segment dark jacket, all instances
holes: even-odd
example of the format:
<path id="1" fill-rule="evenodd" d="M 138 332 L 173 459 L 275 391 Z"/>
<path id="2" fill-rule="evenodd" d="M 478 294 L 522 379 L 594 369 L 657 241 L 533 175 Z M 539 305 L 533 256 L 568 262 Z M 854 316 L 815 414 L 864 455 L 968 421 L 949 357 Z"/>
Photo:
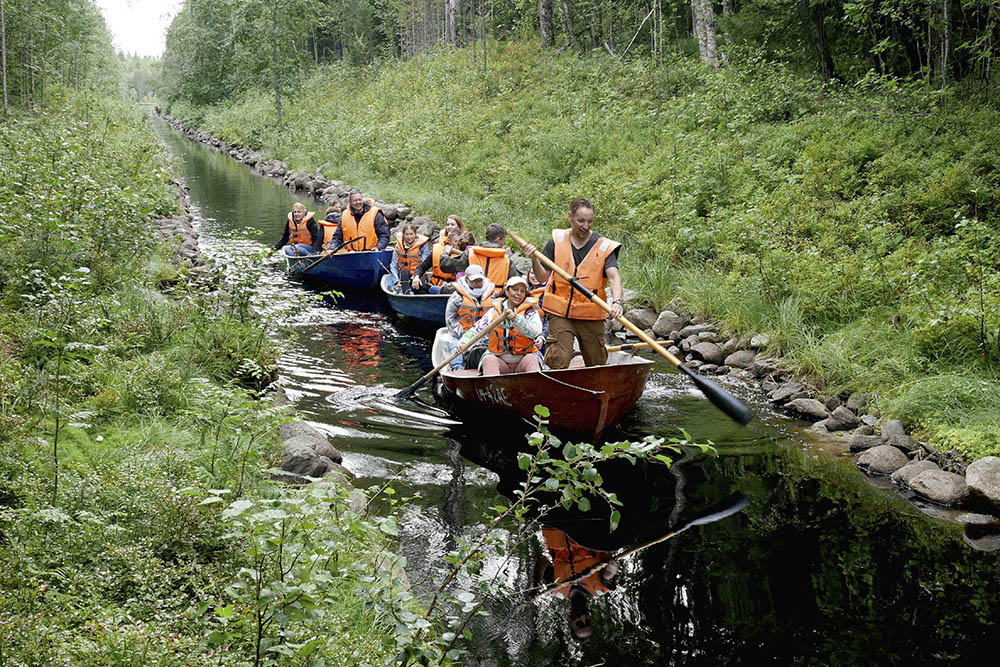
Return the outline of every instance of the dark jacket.
<path id="1" fill-rule="evenodd" d="M 376 215 L 374 222 L 374 229 L 378 240 L 376 250 L 383 250 L 389 245 L 390 237 L 390 229 L 381 210 Z M 332 239 L 333 247 L 339 247 L 343 242 L 343 234 L 342 227 L 338 227 Z M 352 210 L 352 213 L 358 221 L 372 206 L 365 200 L 361 212 L 356 214 Z"/>

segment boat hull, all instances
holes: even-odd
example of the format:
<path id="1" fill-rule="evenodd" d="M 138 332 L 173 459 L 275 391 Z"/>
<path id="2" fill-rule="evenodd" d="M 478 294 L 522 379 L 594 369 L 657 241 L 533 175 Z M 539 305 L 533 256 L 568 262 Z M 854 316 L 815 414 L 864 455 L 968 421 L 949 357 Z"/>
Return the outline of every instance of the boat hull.
<path id="1" fill-rule="evenodd" d="M 555 432 L 581 436 L 595 440 L 608 428 L 620 421 L 633 407 L 643 392 L 653 362 L 621 352 L 610 355 L 608 365 L 592 367 L 576 366 L 565 369 L 482 377 L 478 372 L 445 370 L 440 373 L 444 389 L 459 403 L 508 414 L 531 420 L 536 405 L 543 405 L 550 410 L 549 429 Z M 436 336 L 432 356 L 436 366 L 447 358 L 448 334 L 446 329 L 441 329 Z"/>
<path id="2" fill-rule="evenodd" d="M 377 287 L 382 277 L 387 274 L 392 254 L 392 250 L 338 253 L 307 269 L 324 255 L 310 255 L 295 257 L 286 257 L 288 270 L 312 281 L 321 282 L 332 287 L 350 289 L 371 289 Z"/>
<path id="3" fill-rule="evenodd" d="M 393 310 L 398 314 L 409 319 L 436 326 L 442 326 L 445 322 L 445 313 L 448 300 L 450 295 L 446 294 L 402 294 L 391 291 L 388 286 L 390 275 L 382 276 L 380 286 Z"/>

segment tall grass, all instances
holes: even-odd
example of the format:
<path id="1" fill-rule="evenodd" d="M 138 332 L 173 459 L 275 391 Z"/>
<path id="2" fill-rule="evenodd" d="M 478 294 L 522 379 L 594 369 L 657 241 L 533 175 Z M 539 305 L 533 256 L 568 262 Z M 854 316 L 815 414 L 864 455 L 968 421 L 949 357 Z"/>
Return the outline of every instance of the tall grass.
<path id="1" fill-rule="evenodd" d="M 1000 264 L 1000 157 L 985 147 L 1000 144 L 1000 115 L 994 106 L 956 96 L 945 109 L 930 91 L 893 85 L 835 86 L 797 74 L 750 51 L 717 72 L 681 55 L 669 55 L 663 64 L 544 52 L 530 43 L 497 44 L 488 76 L 472 66 L 472 50 L 441 49 L 412 60 L 359 68 L 323 67 L 307 82 L 280 129 L 263 112 L 268 91 L 249 92 L 242 102 L 211 109 L 180 109 L 212 133 L 287 159 L 292 168 L 323 171 L 391 199 L 404 200 L 437 219 L 459 212 L 476 232 L 497 221 L 538 240 L 565 223 L 567 201 L 582 194 L 597 203 L 597 229 L 626 243 L 620 259 L 627 285 L 651 305 L 662 307 L 679 297 L 692 312 L 713 316 L 737 334 L 769 333 L 772 350 L 792 357 L 832 391 L 862 390 L 888 396 L 909 380 L 948 372 L 956 365 L 994 379 L 1000 364 L 1000 274 L 990 269 Z M 350 91 L 351 104 L 330 104 Z"/>

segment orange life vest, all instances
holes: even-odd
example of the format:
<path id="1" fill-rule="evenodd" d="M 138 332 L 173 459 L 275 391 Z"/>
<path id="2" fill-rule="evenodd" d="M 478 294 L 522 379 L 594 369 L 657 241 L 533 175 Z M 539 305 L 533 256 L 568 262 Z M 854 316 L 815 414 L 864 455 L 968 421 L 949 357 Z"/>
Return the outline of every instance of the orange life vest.
<path id="1" fill-rule="evenodd" d="M 604 274 L 604 264 L 607 257 L 620 247 L 620 243 L 604 238 L 598 239 L 579 266 L 575 264 L 569 230 L 557 229 L 552 232 L 555 263 L 589 289 L 597 296 L 606 301 L 605 286 L 608 280 Z M 603 320 L 606 316 L 605 311 L 585 297 L 557 274 L 553 274 L 548 281 L 544 295 L 543 308 L 545 312 L 570 319 L 589 320 Z"/>
<path id="2" fill-rule="evenodd" d="M 343 211 L 341 225 L 343 242 L 347 243 L 358 237 L 363 237 L 364 240 L 344 246 L 343 251 L 352 251 L 373 250 L 377 247 L 378 239 L 375 229 L 375 219 L 380 210 L 373 205 L 363 214 L 360 221 L 356 220 L 353 212 L 349 207 Z"/>
<path id="3" fill-rule="evenodd" d="M 502 290 L 509 276 L 510 266 L 510 258 L 506 255 L 506 248 L 497 248 L 477 246 L 473 246 L 468 249 L 469 266 L 476 265 L 483 267 L 486 278 L 492 282 L 498 290 Z"/>
<path id="4" fill-rule="evenodd" d="M 289 241 L 289 245 L 304 244 L 312 245 L 313 241 L 312 236 L 308 229 L 308 222 L 313 219 L 314 212 L 307 212 L 300 222 L 296 223 L 291 212 L 289 212 L 288 217 Z"/>
<path id="5" fill-rule="evenodd" d="M 523 334 L 511 324 L 500 324 L 490 331 L 488 342 L 488 349 L 495 354 L 510 353 L 517 355 L 521 355 L 537 351 L 534 338 L 529 338 Z M 535 308 L 538 300 L 528 298 L 515 310 L 516 314 L 523 314 L 527 311 Z M 504 300 L 497 299 L 493 305 L 495 311 L 493 318 L 499 317 L 503 312 Z"/>
<path id="6" fill-rule="evenodd" d="M 397 266 L 397 271 L 408 270 L 412 275 L 421 262 L 420 249 L 427 241 L 428 237 L 418 234 L 414 242 L 407 251 L 403 246 L 403 241 L 401 237 L 396 243 Z"/>
<path id="7" fill-rule="evenodd" d="M 334 247 L 333 240 L 334 235 L 339 226 L 340 223 L 324 219 L 318 222 L 323 232 L 323 237 L 322 248 L 324 252 L 328 253 L 332 251 Z"/>
<path id="8" fill-rule="evenodd" d="M 443 255 L 445 242 L 439 241 L 432 246 L 432 272 L 430 280 L 432 285 L 442 285 L 446 283 L 454 281 L 457 276 L 453 273 L 447 273 L 442 270 L 440 266 L 440 260 Z"/>
<path id="9" fill-rule="evenodd" d="M 467 292 L 456 282 L 455 289 L 462 297 L 462 303 L 458 306 L 457 314 L 459 323 L 463 331 L 467 331 L 488 311 L 493 308 L 493 292 L 491 290 L 484 294 L 479 302 Z"/>
<path id="10" fill-rule="evenodd" d="M 575 542 L 564 531 L 543 525 L 542 531 L 544 540 L 553 562 L 553 583 L 568 581 L 600 563 L 608 560 L 608 553 L 589 549 Z M 600 580 L 600 570 L 576 583 L 586 589 L 594 596 L 608 592 L 609 588 Z M 568 597 L 570 585 L 552 590 L 553 595 Z"/>

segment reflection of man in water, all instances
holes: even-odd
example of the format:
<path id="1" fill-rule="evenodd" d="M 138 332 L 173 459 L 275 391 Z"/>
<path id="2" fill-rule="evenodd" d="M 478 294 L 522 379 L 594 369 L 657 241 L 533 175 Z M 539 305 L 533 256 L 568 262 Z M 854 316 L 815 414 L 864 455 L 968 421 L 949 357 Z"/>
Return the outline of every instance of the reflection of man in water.
<path id="1" fill-rule="evenodd" d="M 564 531 L 548 526 L 543 526 L 542 533 L 549 558 L 540 553 L 536 566 L 536 585 L 542 586 L 572 580 L 598 564 L 605 563 L 603 567 L 584 578 L 551 591 L 555 596 L 570 599 L 569 628 L 572 636 L 579 641 L 587 640 L 592 634 L 589 612 L 587 607 L 589 599 L 608 592 L 615 587 L 615 579 L 619 566 L 618 562 L 610 557 L 608 552 L 589 549 L 575 542 Z"/>

